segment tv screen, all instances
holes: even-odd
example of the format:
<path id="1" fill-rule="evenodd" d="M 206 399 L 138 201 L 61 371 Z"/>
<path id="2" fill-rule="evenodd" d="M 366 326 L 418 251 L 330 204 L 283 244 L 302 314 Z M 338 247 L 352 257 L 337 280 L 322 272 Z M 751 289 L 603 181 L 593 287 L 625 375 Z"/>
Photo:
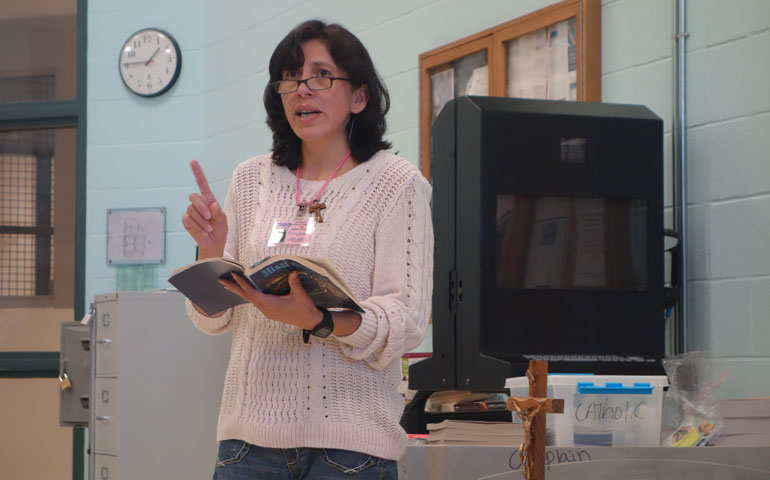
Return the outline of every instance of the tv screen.
<path id="1" fill-rule="evenodd" d="M 614 199 L 498 194 L 496 214 L 496 287 L 502 289 L 591 289 L 614 290 L 647 290 L 647 203 L 641 199 Z"/>

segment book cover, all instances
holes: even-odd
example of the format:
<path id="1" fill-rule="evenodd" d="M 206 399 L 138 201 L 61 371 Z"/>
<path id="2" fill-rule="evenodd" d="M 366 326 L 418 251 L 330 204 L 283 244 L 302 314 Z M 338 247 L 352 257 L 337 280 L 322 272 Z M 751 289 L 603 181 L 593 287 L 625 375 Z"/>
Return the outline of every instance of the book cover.
<path id="1" fill-rule="evenodd" d="M 362 312 L 364 311 L 337 270 L 327 259 L 293 256 L 273 256 L 262 260 L 247 268 L 234 261 L 222 258 L 212 258 L 200 260 L 175 270 L 169 278 L 169 282 L 207 314 L 213 315 L 234 306 L 246 303 L 245 300 L 224 288 L 218 281 L 222 278 L 231 278 L 234 273 L 241 273 L 257 289 L 265 293 L 276 295 L 285 295 L 289 293 L 288 275 L 292 271 L 297 271 L 301 284 L 316 305 L 328 308 L 344 308 Z"/>

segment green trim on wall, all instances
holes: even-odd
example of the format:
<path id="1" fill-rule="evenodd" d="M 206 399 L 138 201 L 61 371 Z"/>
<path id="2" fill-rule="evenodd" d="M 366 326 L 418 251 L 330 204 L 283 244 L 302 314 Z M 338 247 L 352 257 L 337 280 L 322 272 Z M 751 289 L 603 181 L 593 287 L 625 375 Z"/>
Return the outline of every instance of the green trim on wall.
<path id="1" fill-rule="evenodd" d="M 84 106 L 77 100 L 63 100 L 59 101 L 46 101 L 0 105 L 0 130 L 9 129 L 32 128 L 40 128 L 66 126 L 79 126 L 78 117 Z"/>
<path id="2" fill-rule="evenodd" d="M 58 377 L 59 371 L 59 352 L 0 352 L 0 378 L 53 378 Z"/>
<path id="3" fill-rule="evenodd" d="M 85 311 L 85 286 L 86 264 L 85 250 L 86 240 L 86 197 L 87 123 L 87 33 L 88 26 L 87 7 L 87 0 L 78 0 L 77 39 L 77 94 L 79 109 L 76 136 L 76 187 L 75 210 L 75 276 L 74 299 L 75 322 L 84 317 Z"/>
<path id="4" fill-rule="evenodd" d="M 75 246 L 74 259 L 75 263 L 74 308 L 75 321 L 83 318 L 85 311 L 85 273 L 86 259 L 85 255 L 86 233 L 86 192 L 87 126 L 86 116 L 87 112 L 87 33 L 88 29 L 87 0 L 77 0 L 77 98 L 78 102 L 76 140 L 75 203 Z M 88 468 L 84 460 L 87 447 L 87 438 L 84 428 L 75 427 L 73 431 L 73 453 L 72 480 L 86 480 Z"/>

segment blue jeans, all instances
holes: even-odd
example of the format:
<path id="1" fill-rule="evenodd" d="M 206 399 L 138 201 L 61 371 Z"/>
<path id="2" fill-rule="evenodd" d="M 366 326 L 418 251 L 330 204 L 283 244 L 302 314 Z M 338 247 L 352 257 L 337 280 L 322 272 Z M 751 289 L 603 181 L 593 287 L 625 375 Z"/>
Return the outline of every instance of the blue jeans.
<path id="1" fill-rule="evenodd" d="M 218 455 L 213 480 L 328 480 L 353 478 L 363 480 L 398 480 L 397 461 L 383 459 L 366 454 L 347 450 L 315 448 L 292 448 L 284 449 L 259 447 L 239 440 L 227 440 L 220 442 Z"/>

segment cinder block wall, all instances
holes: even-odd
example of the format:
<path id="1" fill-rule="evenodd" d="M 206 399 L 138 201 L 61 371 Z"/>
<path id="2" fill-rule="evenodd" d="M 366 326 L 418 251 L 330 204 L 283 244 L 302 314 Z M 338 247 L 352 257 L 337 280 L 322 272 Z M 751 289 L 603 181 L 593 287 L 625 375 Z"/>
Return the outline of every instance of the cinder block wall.
<path id="1" fill-rule="evenodd" d="M 195 184 L 188 166 L 189 159 L 202 157 L 205 121 L 203 81 L 205 36 L 203 0 L 137 0 L 129 4 L 115 0 L 102 0 L 88 4 L 87 117 L 86 295 L 83 301 L 87 309 L 95 294 L 115 291 L 115 267 L 108 266 L 106 260 L 106 210 L 114 208 L 167 207 L 166 264 L 158 267 L 159 287 L 169 286 L 164 280 L 173 269 L 192 260 L 194 248 L 182 229 L 180 220 L 188 196 Z M 121 81 L 118 68 L 118 57 L 124 41 L 136 31 L 147 27 L 156 27 L 166 30 L 176 38 L 182 50 L 182 71 L 179 79 L 170 92 L 157 98 L 142 98 L 131 94 Z"/>
<path id="2" fill-rule="evenodd" d="M 770 2 L 755 0 L 737 2 L 705 1 L 688 1 L 688 98 L 688 224 L 691 246 L 689 255 L 691 284 L 689 348 L 712 350 L 724 356 L 734 357 L 723 363 L 734 371 L 722 392 L 738 394 L 770 394 L 770 263 L 770 94 L 767 87 L 770 82 Z"/>

